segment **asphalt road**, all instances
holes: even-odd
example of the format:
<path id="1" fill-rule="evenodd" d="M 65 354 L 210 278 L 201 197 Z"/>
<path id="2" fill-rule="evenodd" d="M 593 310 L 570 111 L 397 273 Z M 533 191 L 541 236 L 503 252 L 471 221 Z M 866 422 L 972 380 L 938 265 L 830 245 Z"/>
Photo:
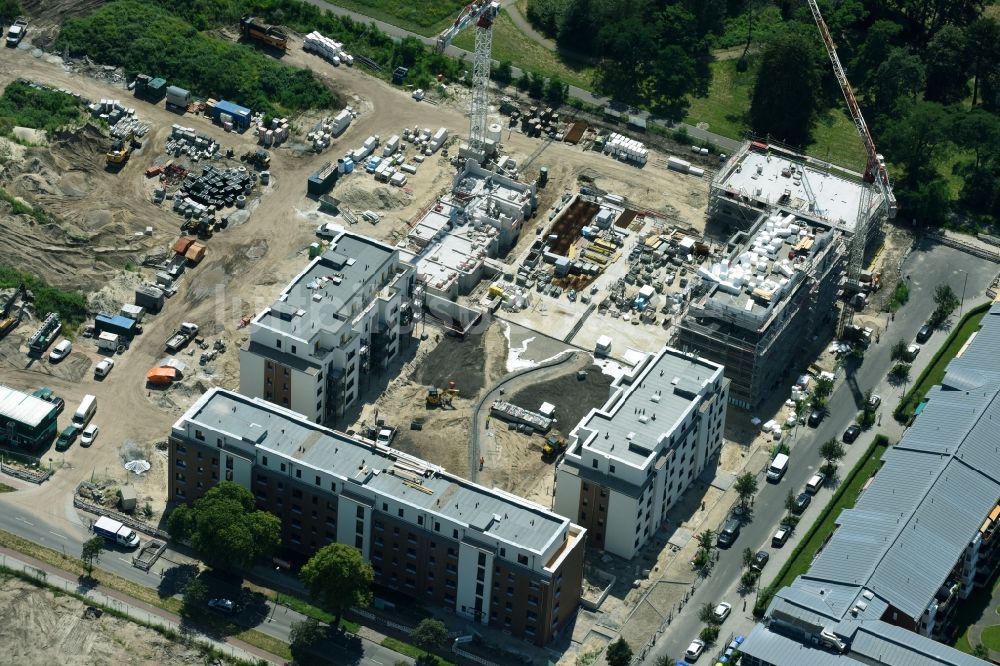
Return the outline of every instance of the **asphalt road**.
<path id="1" fill-rule="evenodd" d="M 719 551 L 718 561 L 708 578 L 701 583 L 689 601 L 646 656 L 646 664 L 663 655 L 679 659 L 692 639 L 697 637 L 702 627 L 697 611 L 703 604 L 727 601 L 734 605 L 733 613 L 721 628 L 718 644 L 723 650 L 733 635 L 748 633 L 754 623 L 751 614 L 755 596 L 748 595 L 745 612 L 737 588 L 742 571 L 742 552 L 745 548 L 769 550 L 771 558 L 764 570 L 761 587 L 770 583 L 832 494 L 831 487 L 821 490 L 804 513 L 794 536 L 782 549 L 772 549 L 769 541 L 785 513 L 784 504 L 788 492 L 801 493 L 808 478 L 823 464 L 818 452 L 821 444 L 832 437 L 839 441 L 844 430 L 860 409 L 865 391 L 870 389 L 882 396 L 882 427 L 875 427 L 849 446 L 839 469 L 849 470 L 865 451 L 877 432 L 883 432 L 897 440 L 903 429 L 892 419 L 892 412 L 905 388 L 890 386 L 884 378 L 891 365 L 890 348 L 901 337 L 909 343 L 934 309 L 933 294 L 936 284 L 949 283 L 960 298 L 965 287 L 965 308 L 985 301 L 984 291 L 1000 269 L 997 265 L 944 246 L 917 247 L 904 262 L 903 273 L 909 276 L 910 300 L 889 323 L 878 344 L 872 344 L 855 376 L 844 379 L 844 372 L 840 370 L 836 387 L 829 401 L 829 414 L 816 429 L 800 425 L 797 433 L 786 441 L 791 449 L 789 470 L 778 484 L 763 483 L 755 501 L 752 520 L 745 525 L 732 548 Z M 937 331 L 924 346 L 913 365 L 911 377 L 915 379 L 947 337 L 947 332 Z M 701 659 L 711 663 L 708 654 Z"/>
<path id="2" fill-rule="evenodd" d="M 6 501 L 6 496 L 0 496 L 0 528 L 36 543 L 79 558 L 83 542 L 92 536 L 85 525 L 66 520 L 60 525 L 52 525 L 27 512 L 20 506 Z M 132 565 L 131 558 L 134 552 L 109 545 L 100 558 L 99 568 L 149 588 L 158 588 L 163 581 L 162 575 L 169 575 L 170 570 L 191 562 L 190 558 L 169 550 L 159 559 L 150 572 L 144 572 Z M 306 617 L 282 605 L 267 601 L 253 617 L 246 610 L 239 618 L 242 624 L 288 643 L 291 626 Z M 362 664 L 366 666 L 391 666 L 399 661 L 413 662 L 408 658 L 367 639 L 355 644 L 356 649 L 338 649 L 327 658 L 335 664 Z"/>

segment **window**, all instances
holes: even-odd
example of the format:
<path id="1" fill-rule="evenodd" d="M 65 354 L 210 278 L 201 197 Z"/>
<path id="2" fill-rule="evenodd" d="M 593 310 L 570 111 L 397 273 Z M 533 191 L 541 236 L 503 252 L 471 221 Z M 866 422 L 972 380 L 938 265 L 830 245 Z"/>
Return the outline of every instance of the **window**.
<path id="1" fill-rule="evenodd" d="M 266 456 L 262 456 L 262 463 L 264 467 L 268 466 L 268 457 Z"/>
<path id="2" fill-rule="evenodd" d="M 296 350 L 296 345 L 292 345 L 291 348 L 291 353 L 294 354 L 296 353 L 297 349 Z"/>
<path id="3" fill-rule="evenodd" d="M 481 566 L 485 566 L 486 562 L 486 554 L 482 552 L 481 551 L 478 555 L 478 565 Z"/>
<path id="4" fill-rule="evenodd" d="M 301 469 L 297 469 L 296 472 L 296 478 L 301 478 Z"/>
<path id="5" fill-rule="evenodd" d="M 386 502 L 383 502 L 382 505 L 382 511 L 388 511 L 388 506 Z"/>
<path id="6" fill-rule="evenodd" d="M 477 580 L 480 581 L 484 581 L 485 579 L 485 572 L 484 570 L 480 568 L 477 572 Z"/>
<path id="7" fill-rule="evenodd" d="M 424 522 L 424 519 L 422 515 L 418 515 L 417 520 L 418 525 L 422 526 Z"/>
<path id="8" fill-rule="evenodd" d="M 483 583 L 477 583 L 476 588 L 476 595 L 481 596 L 482 596 L 484 592 L 484 588 Z"/>
<path id="9" fill-rule="evenodd" d="M 186 447 L 180 444 L 177 444 L 175 449 L 177 453 L 183 454 L 187 454 Z M 199 453 L 199 458 L 200 456 L 200 451 Z"/>
<path id="10" fill-rule="evenodd" d="M 453 538 L 457 540 L 459 538 L 458 531 L 457 529 L 453 529 Z"/>
<path id="11" fill-rule="evenodd" d="M 281 340 L 279 339 L 280 340 L 276 340 L 276 347 L 277 349 L 281 349 Z"/>
<path id="12" fill-rule="evenodd" d="M 201 430 L 196 429 L 195 432 L 195 439 L 199 440 L 200 441 L 205 441 L 205 437 Z"/>
<path id="13" fill-rule="evenodd" d="M 355 542 L 355 546 L 358 550 L 362 550 L 363 546 L 363 537 L 359 535 L 356 538 Z"/>
<path id="14" fill-rule="evenodd" d="M 292 497 L 297 499 L 301 499 L 302 497 L 302 490 L 296 488 L 292 490 Z"/>
<path id="15" fill-rule="evenodd" d="M 610 473 L 614 474 L 615 472 L 615 465 L 611 464 L 609 468 L 610 469 Z"/>
<path id="16" fill-rule="evenodd" d="M 592 460 L 592 467 L 596 469 L 598 466 L 598 462 L 596 458 Z"/>
<path id="17" fill-rule="evenodd" d="M 364 517 L 364 508 L 359 506 L 356 511 L 356 517 L 359 518 L 363 519 Z"/>
<path id="18" fill-rule="evenodd" d="M 519 564 L 526 565 L 528 564 L 528 559 L 527 555 L 521 554 L 517 555 L 517 560 Z"/>
<path id="19" fill-rule="evenodd" d="M 403 518 L 404 516 L 404 510 L 403 508 L 399 508 L 398 511 L 398 517 Z"/>
<path id="20" fill-rule="evenodd" d="M 321 478 L 320 476 L 316 476 L 315 479 L 315 485 L 319 486 L 321 483 Z M 314 496 L 314 504 L 316 498 Z"/>
<path id="21" fill-rule="evenodd" d="M 280 466 L 280 470 L 281 472 L 285 472 L 286 470 L 286 465 L 285 463 L 281 463 Z"/>

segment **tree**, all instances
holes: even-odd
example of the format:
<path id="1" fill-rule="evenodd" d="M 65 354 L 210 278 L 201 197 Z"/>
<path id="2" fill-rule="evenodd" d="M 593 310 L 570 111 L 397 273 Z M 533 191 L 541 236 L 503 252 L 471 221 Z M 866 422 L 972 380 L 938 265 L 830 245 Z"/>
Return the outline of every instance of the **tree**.
<path id="1" fill-rule="evenodd" d="M 208 589 L 204 582 L 198 577 L 193 577 L 186 584 L 183 592 L 182 601 L 182 614 L 188 617 L 196 615 L 202 611 L 208 599 Z"/>
<path id="2" fill-rule="evenodd" d="M 825 407 L 833 389 L 834 381 L 827 377 L 820 377 L 816 380 L 811 399 L 811 404 L 816 409 L 822 409 Z"/>
<path id="3" fill-rule="evenodd" d="M 232 482 L 224 481 L 211 489 L 191 506 L 182 505 L 172 512 L 167 522 L 167 530 L 175 540 L 189 540 L 202 559 L 215 568 L 233 572 L 237 572 L 248 568 L 260 558 L 270 555 L 280 543 L 280 520 L 272 514 L 265 511 L 256 510 L 254 497 L 248 490 Z"/>
<path id="4" fill-rule="evenodd" d="M 786 509 L 786 521 L 790 519 L 793 515 L 796 509 L 795 502 L 795 497 L 792 491 L 793 490 L 789 490 L 786 496 L 784 504 L 784 508 Z"/>
<path id="5" fill-rule="evenodd" d="M 717 625 L 710 625 L 703 628 L 699 634 L 700 639 L 704 641 L 708 645 L 714 644 L 718 637 L 720 630 Z"/>
<path id="6" fill-rule="evenodd" d="M 831 438 L 822 444 L 820 448 L 820 455 L 826 462 L 825 469 L 832 473 L 835 469 L 838 462 L 845 455 L 845 451 L 843 445 L 835 439 Z"/>
<path id="7" fill-rule="evenodd" d="M 866 32 L 866 36 L 857 53 L 851 65 L 852 81 L 860 90 L 870 91 L 874 81 L 873 77 L 882 63 L 886 61 L 890 50 L 902 31 L 902 26 L 893 21 L 883 20 L 876 20 Z M 858 72 L 861 78 L 855 77 L 852 72 Z"/>
<path id="8" fill-rule="evenodd" d="M 767 135 L 789 144 L 803 146 L 808 144 L 818 105 L 821 75 L 813 47 L 801 34 L 789 31 L 771 41 L 764 49 L 752 95 L 749 117 L 752 129 L 758 134 Z"/>
<path id="9" fill-rule="evenodd" d="M 347 545 L 334 543 L 323 547 L 313 555 L 300 571 L 299 578 L 309 591 L 311 597 L 335 615 L 335 621 L 330 624 L 337 628 L 344 610 L 354 606 L 364 607 L 370 604 L 372 599 L 371 586 L 374 575 L 371 565 L 363 560 L 360 550 Z"/>
<path id="10" fill-rule="evenodd" d="M 926 84 L 925 99 L 946 104 L 957 103 L 964 99 L 968 91 L 968 74 L 971 68 L 968 40 L 966 31 L 956 25 L 946 25 L 933 37 L 928 45 L 926 57 Z"/>
<path id="11" fill-rule="evenodd" d="M 534 98 L 539 99 L 543 97 L 545 90 L 545 78 L 542 76 L 531 72 L 528 82 L 528 87 L 527 91 L 530 96 Z"/>
<path id="12" fill-rule="evenodd" d="M 94 567 L 99 562 L 101 553 L 105 545 L 104 538 L 99 536 L 94 536 L 83 543 L 81 557 L 88 579 L 91 575 Z"/>
<path id="13" fill-rule="evenodd" d="M 531 82 L 531 74 L 523 70 L 521 76 L 517 79 L 516 86 L 518 90 L 522 92 L 526 92 L 529 90 Z"/>
<path id="14" fill-rule="evenodd" d="M 442 621 L 432 618 L 425 618 L 419 622 L 410 634 L 413 643 L 420 647 L 429 650 L 442 647 L 448 642 L 448 632 L 446 626 Z"/>
<path id="15" fill-rule="evenodd" d="M 968 49 L 971 55 L 971 69 L 973 77 L 973 89 L 971 105 L 975 107 L 978 103 L 980 90 L 983 84 L 988 82 L 989 73 L 995 73 L 1000 67 L 1000 22 L 990 18 L 982 18 L 969 25 L 966 31 Z"/>
<path id="16" fill-rule="evenodd" d="M 895 361 L 904 359 L 907 354 L 907 342 L 901 338 L 895 343 L 894 343 L 891 349 L 891 360 Z"/>
<path id="17" fill-rule="evenodd" d="M 943 105 L 934 102 L 916 101 L 908 106 L 905 113 L 895 122 L 886 126 L 881 139 L 887 154 L 891 154 L 893 162 L 905 166 L 905 184 L 911 189 L 915 189 L 918 184 L 929 182 L 935 173 L 937 158 L 948 142 L 950 129 L 953 121 L 951 114 Z"/>
<path id="18" fill-rule="evenodd" d="M 740 505 L 745 508 L 756 493 L 758 489 L 758 483 L 755 475 L 749 472 L 744 472 L 735 479 L 734 487 L 738 495 Z"/>
<path id="19" fill-rule="evenodd" d="M 893 48 L 884 62 L 879 65 L 874 75 L 873 98 L 876 115 L 895 116 L 899 104 L 913 102 L 922 89 L 925 76 L 925 67 L 920 58 L 905 48 Z"/>
<path id="20" fill-rule="evenodd" d="M 949 284 L 944 283 L 936 286 L 933 299 L 935 303 L 938 307 L 947 310 L 949 315 L 959 304 L 959 299 Z"/>
<path id="21" fill-rule="evenodd" d="M 906 363 L 897 363 L 889 370 L 889 379 L 896 384 L 902 384 L 909 380 L 909 374 L 911 369 L 911 365 Z"/>
<path id="22" fill-rule="evenodd" d="M 976 657 L 987 661 L 990 657 L 990 650 L 984 644 L 980 643 L 973 648 L 972 654 Z"/>
<path id="23" fill-rule="evenodd" d="M 914 41 L 919 44 L 927 44 L 940 29 L 949 24 L 963 26 L 974 21 L 981 15 L 985 0 L 896 0 L 891 3 L 904 19 L 903 23 L 911 34 Z"/>
<path id="24" fill-rule="evenodd" d="M 631 648 L 622 636 L 618 640 L 610 644 L 606 651 L 606 660 L 609 666 L 627 666 L 631 661 L 633 653 Z"/>
<path id="25" fill-rule="evenodd" d="M 700 621 L 710 625 L 718 624 L 718 619 L 714 613 L 714 606 L 710 603 L 704 603 L 699 607 L 698 618 Z"/>
<path id="26" fill-rule="evenodd" d="M 697 535 L 697 540 L 699 547 L 707 551 L 711 551 L 715 543 L 715 533 L 709 529 L 702 532 Z"/>
<path id="27" fill-rule="evenodd" d="M 552 107 L 556 108 L 562 105 L 568 97 L 569 92 L 569 88 L 568 84 L 563 83 L 558 76 L 553 76 L 547 83 L 545 91 L 545 99 Z"/>
<path id="28" fill-rule="evenodd" d="M 742 560 L 744 569 L 749 569 L 753 565 L 755 557 L 754 551 L 750 547 L 745 547 L 742 553 Z"/>
<path id="29" fill-rule="evenodd" d="M 513 81 L 512 65 L 511 61 L 507 60 L 501 60 L 491 75 L 494 81 L 501 87 L 506 87 Z"/>
<path id="30" fill-rule="evenodd" d="M 289 633 L 289 647 L 297 662 L 306 664 L 309 653 L 324 639 L 325 629 L 315 618 L 309 618 L 292 624 Z"/>

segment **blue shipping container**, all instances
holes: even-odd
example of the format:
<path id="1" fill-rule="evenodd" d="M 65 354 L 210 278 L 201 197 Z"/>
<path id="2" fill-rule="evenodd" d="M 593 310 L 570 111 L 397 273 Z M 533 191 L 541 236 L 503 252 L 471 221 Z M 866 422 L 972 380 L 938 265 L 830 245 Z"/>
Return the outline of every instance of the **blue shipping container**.
<path id="1" fill-rule="evenodd" d="M 135 336 L 136 332 L 136 322 L 130 318 L 118 315 L 111 316 L 100 314 L 95 317 L 95 328 L 98 333 L 105 332 L 121 335 L 131 338 Z"/>
<path id="2" fill-rule="evenodd" d="M 216 103 L 212 111 L 212 119 L 221 123 L 220 116 L 225 113 L 231 117 L 235 127 L 242 131 L 249 128 L 251 121 L 251 110 L 228 101 L 223 100 Z"/>

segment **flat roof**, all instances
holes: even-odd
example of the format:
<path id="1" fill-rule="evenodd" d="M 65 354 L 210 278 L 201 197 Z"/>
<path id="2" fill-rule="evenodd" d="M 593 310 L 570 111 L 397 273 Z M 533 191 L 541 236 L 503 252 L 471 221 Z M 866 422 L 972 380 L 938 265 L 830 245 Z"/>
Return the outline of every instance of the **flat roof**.
<path id="1" fill-rule="evenodd" d="M 612 385 L 613 393 L 603 408 L 592 410 L 578 427 L 578 437 L 584 444 L 584 448 L 610 455 L 636 467 L 642 467 L 648 458 L 658 452 L 660 439 L 673 432 L 677 425 L 698 401 L 700 391 L 722 370 L 722 366 L 665 346 L 635 379 L 625 374 Z M 596 437 L 590 438 L 590 433 L 596 433 Z"/>
<path id="2" fill-rule="evenodd" d="M 771 206 L 780 206 L 828 221 L 847 231 L 853 231 L 856 225 L 864 184 L 860 174 L 854 174 L 856 178 L 847 176 L 852 172 L 833 167 L 822 168 L 819 161 L 804 157 L 797 158 L 784 151 L 748 149 L 735 154 L 720 173 L 718 184 L 731 192 Z M 874 200 L 881 196 L 876 194 Z"/>
<path id="3" fill-rule="evenodd" d="M 390 262 L 396 250 L 375 240 L 345 232 L 336 238 L 327 251 L 309 263 L 305 270 L 290 283 L 271 307 L 259 314 L 255 322 L 307 340 L 318 330 L 337 330 L 340 325 L 334 322 L 346 322 L 351 318 L 350 304 L 364 283 Z"/>
<path id="4" fill-rule="evenodd" d="M 568 529 L 570 521 L 537 505 L 497 489 L 488 489 L 447 473 L 441 468 L 398 451 L 373 450 L 373 446 L 311 422 L 304 417 L 260 399 L 246 397 L 234 392 L 213 387 L 181 419 L 231 434 L 262 449 L 345 479 L 353 479 L 379 494 L 439 515 L 530 551 L 542 553 Z M 389 472 L 398 462 L 403 461 L 408 469 L 421 468 L 430 472 L 416 484 Z M 363 477 L 358 470 L 368 468 Z"/>
<path id="5" fill-rule="evenodd" d="M 33 428 L 39 426 L 44 420 L 55 408 L 54 404 L 14 389 L 0 385 L 0 415 L 8 419 L 14 420 Z"/>

